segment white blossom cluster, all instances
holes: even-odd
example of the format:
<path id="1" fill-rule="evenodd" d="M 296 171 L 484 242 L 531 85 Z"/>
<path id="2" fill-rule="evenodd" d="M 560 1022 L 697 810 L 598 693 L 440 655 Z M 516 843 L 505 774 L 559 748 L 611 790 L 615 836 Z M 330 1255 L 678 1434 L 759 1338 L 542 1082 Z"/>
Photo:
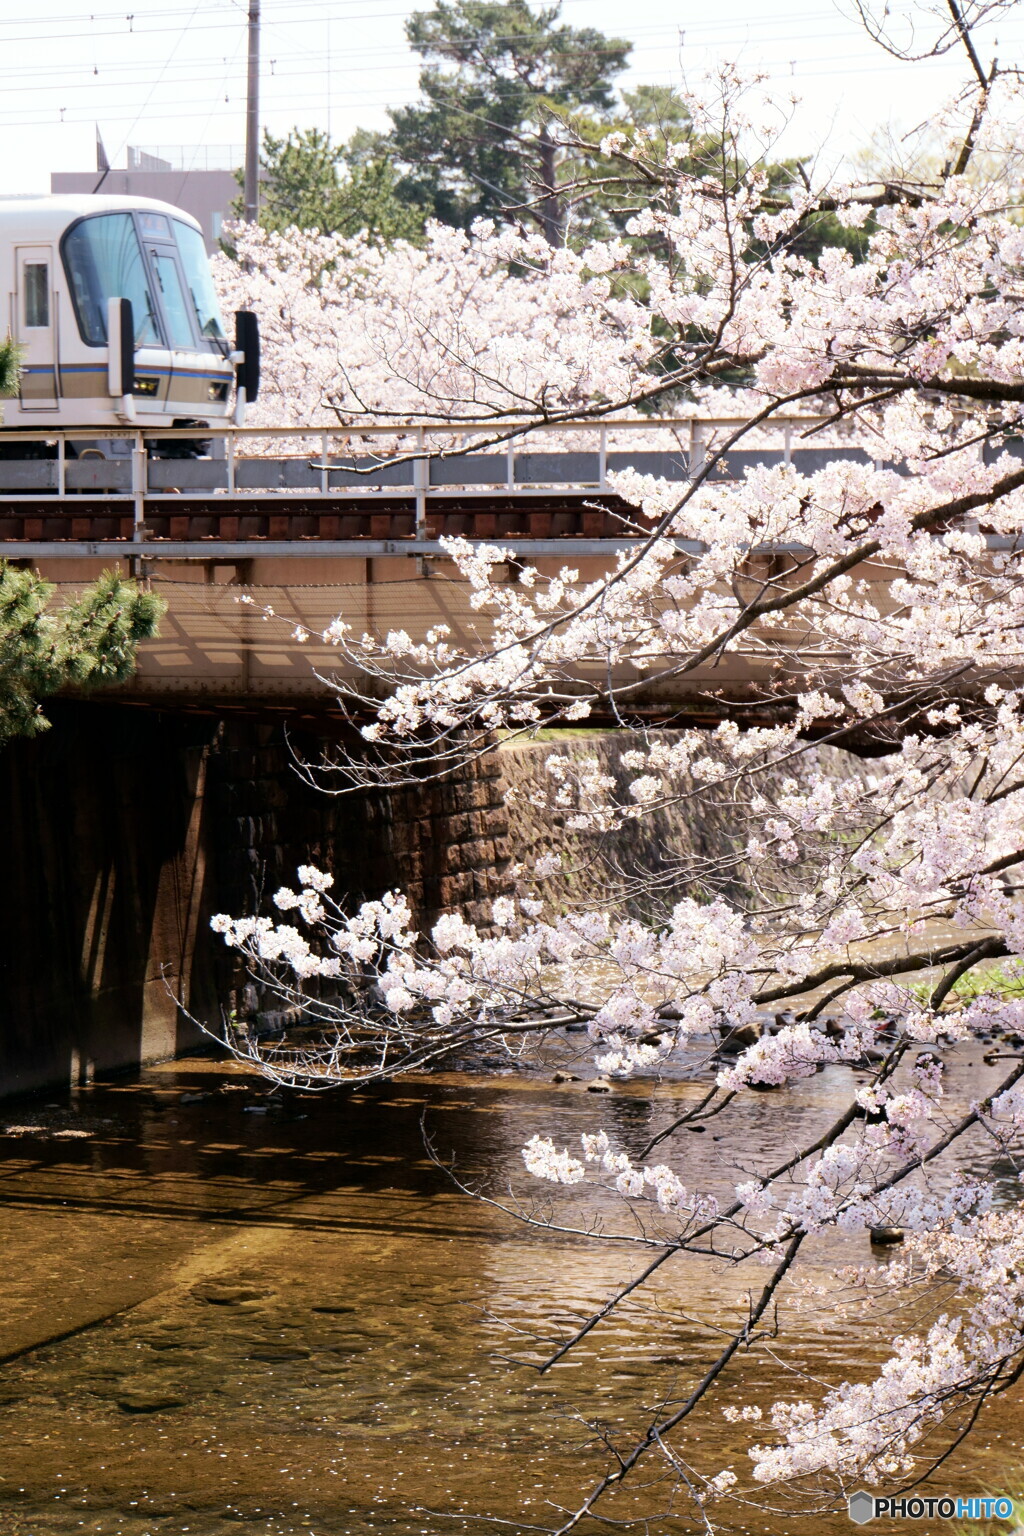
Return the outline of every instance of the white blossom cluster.
<path id="1" fill-rule="evenodd" d="M 995 1208 L 993 1177 L 953 1178 L 949 1165 L 976 1141 L 1018 1167 L 1024 1138 L 1024 986 L 1024 462 L 1020 380 L 1024 371 L 1024 234 L 1001 186 L 951 172 L 913 189 L 779 187 L 740 148 L 732 82 L 720 113 L 693 99 L 691 125 L 734 150 L 727 182 L 625 135 L 606 140 L 606 155 L 649 174 L 625 233 L 575 252 L 502 227 L 430 231 L 425 248 L 236 230 L 240 262 L 220 267 L 230 306 L 258 309 L 267 341 L 266 418 L 343 429 L 387 410 L 398 452 L 413 442 L 399 416 L 492 422 L 497 442 L 532 426 L 633 417 L 666 390 L 693 403 L 690 479 L 670 484 L 629 468 L 610 477 L 644 533 L 599 571 L 459 537 L 442 546 L 471 595 L 479 631 L 472 647 L 439 625 L 427 637 L 358 635 L 342 613 L 323 636 L 366 681 L 350 689 L 367 740 L 389 765 L 432 755 L 446 770 L 499 731 L 633 714 L 638 688 L 683 692 L 725 717 L 718 727 L 633 735 L 613 772 L 598 751 L 555 750 L 532 809 L 549 816 L 558 851 L 523 860 L 520 891 L 496 899 L 486 926 L 450 913 L 420 936 L 405 898 L 395 892 L 346 914 L 315 869 L 274 899 L 282 917 L 214 918 L 228 945 L 338 1035 L 338 1052 L 294 1069 L 293 1081 L 344 1074 L 358 1045 L 378 1075 L 442 1058 L 453 1042 L 507 1040 L 559 1007 L 587 1024 L 600 1070 L 617 1079 L 672 1067 L 698 1078 L 722 1132 L 760 1088 L 806 1102 L 820 1068 L 843 1084 L 844 1112 L 771 1167 L 736 1170 L 729 1201 L 686 1187 L 672 1167 L 587 1133 L 577 1157 L 557 1138 L 533 1135 L 522 1152 L 528 1174 L 585 1196 L 590 1174 L 626 1202 L 631 1231 L 680 1255 L 699 1240 L 733 1264 L 766 1263 L 772 1271 L 725 1350 L 754 1347 L 806 1246 L 821 1233 L 863 1244 L 867 1228 L 900 1227 L 917 1267 L 890 1265 L 889 1280 L 946 1288 L 927 1328 L 896 1339 L 876 1376 L 769 1410 L 774 1441 L 751 1450 L 758 1481 L 818 1478 L 833 1488 L 905 1476 L 929 1432 L 1018 1369 L 1024 1350 L 1024 1205 Z M 561 828 L 602 848 L 668 808 L 694 824 L 713 811 L 728 829 L 717 848 L 695 846 L 677 865 L 622 875 L 630 901 L 545 902 L 544 880 L 573 872 Z M 967 148 L 984 155 L 1020 133 L 1022 86 L 1007 76 L 983 88 Z M 955 1110 L 943 1084 L 944 1053 L 967 1042 L 995 1068 L 995 1082 Z M 833 211 L 865 244 L 804 256 L 799 239 L 820 213 Z M 812 737 L 867 754 L 843 775 Z M 783 442 L 791 449 L 730 468 L 730 454 Z M 728 1470 L 704 1482 L 709 1498 L 735 1486 Z"/>
<path id="2" fill-rule="evenodd" d="M 640 1198 L 653 1199 L 661 1212 L 713 1215 L 717 1208 L 712 1198 L 691 1195 L 672 1170 L 664 1164 L 635 1166 L 626 1153 L 614 1151 L 606 1131 L 584 1133 L 581 1137 L 584 1161 L 572 1157 L 567 1149 L 558 1150 L 550 1138 L 534 1135 L 523 1149 L 523 1159 L 528 1171 L 536 1177 L 555 1183 L 573 1185 L 586 1178 L 586 1164 L 597 1164 L 599 1172 L 612 1177 L 613 1186 L 620 1194 L 636 1199 Z"/>

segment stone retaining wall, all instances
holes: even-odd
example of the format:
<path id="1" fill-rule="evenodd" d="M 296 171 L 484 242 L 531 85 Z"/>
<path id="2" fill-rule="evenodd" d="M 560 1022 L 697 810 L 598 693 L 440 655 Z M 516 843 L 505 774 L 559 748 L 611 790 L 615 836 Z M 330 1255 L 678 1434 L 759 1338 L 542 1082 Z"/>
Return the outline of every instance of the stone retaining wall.
<path id="1" fill-rule="evenodd" d="M 323 794 L 302 779 L 281 723 L 147 710 L 99 701 L 52 705 L 53 730 L 0 752 L 0 804 L 6 852 L 0 899 L 0 1096 L 43 1086 L 70 1084 L 194 1047 L 198 1035 L 175 1000 L 206 1021 L 217 1021 L 223 1006 L 257 1018 L 275 1005 L 249 981 L 208 925 L 213 912 L 264 912 L 279 884 L 294 885 L 297 864 L 311 863 L 334 872 L 337 892 L 355 904 L 394 888 L 406 890 L 420 926 L 429 925 L 440 911 L 458 907 L 473 921 L 487 922 L 490 899 L 507 888 L 508 823 L 499 761 L 488 758 L 436 783 L 425 782 L 391 793 Z M 326 742 L 312 725 L 292 732 L 291 742 L 300 756 L 318 762 Z"/>
<path id="2" fill-rule="evenodd" d="M 587 901 L 612 890 L 616 871 L 663 870 L 667 905 L 686 892 L 686 860 L 734 851 L 740 826 L 725 797 L 704 793 L 599 840 L 531 807 L 529 793 L 547 779 L 545 760 L 554 751 L 590 757 L 625 786 L 620 732 L 502 749 L 439 780 L 415 783 L 396 791 L 325 795 L 296 772 L 296 757 L 317 763 L 339 738 L 339 723 L 300 721 L 287 739 L 282 724 L 253 718 L 162 712 L 99 701 L 52 705 L 53 729 L 33 742 L 15 742 L 0 754 L 0 803 L 6 854 L 0 898 L 0 1096 L 42 1086 L 65 1085 L 192 1048 L 198 1035 L 175 999 L 200 1018 L 216 1023 L 223 1007 L 263 1024 L 282 1005 L 259 990 L 208 926 L 211 914 L 273 912 L 269 899 L 280 884 L 294 885 L 300 862 L 332 871 L 337 894 L 349 905 L 396 888 L 406 892 L 421 931 L 447 909 L 485 927 L 493 898 L 510 890 L 509 861 L 558 850 L 565 870 L 545 887 L 558 901 Z M 857 760 L 833 750 L 820 759 L 838 777 L 858 771 Z M 640 915 L 656 915 L 634 895 L 624 905 Z"/>
<path id="3" fill-rule="evenodd" d="M 552 754 L 596 761 L 598 771 L 616 781 L 616 799 L 629 804 L 628 786 L 634 775 L 620 765 L 623 752 L 639 743 L 624 731 L 611 731 L 599 734 L 565 732 L 557 739 L 509 746 L 498 751 L 504 780 L 513 793 L 508 808 L 512 849 L 528 866 L 541 854 L 556 853 L 563 859 L 563 872 L 543 882 L 546 897 L 571 904 L 624 892 L 623 877 L 638 872 L 663 876 L 663 884 L 653 900 L 635 891 L 624 895 L 619 906 L 635 917 L 657 916 L 654 900 L 669 907 L 683 895 L 701 896 L 699 885 L 687 881 L 687 870 L 707 860 L 730 860 L 742 852 L 748 832 L 726 789 L 714 791 L 688 776 L 680 776 L 673 785 L 685 798 L 603 835 L 566 828 L 566 813 L 541 811 L 531 804 L 531 794 L 552 786 L 545 764 Z M 824 746 L 798 763 L 763 775 L 760 782 L 768 795 L 779 790 L 782 780 L 801 775 L 811 761 L 828 776 L 841 780 L 865 772 L 865 761 L 848 752 Z M 737 866 L 736 876 L 720 888 L 729 899 L 742 902 L 744 894 L 742 866 Z M 715 757 L 714 738 L 709 732 L 707 756 Z M 672 735 L 651 731 L 648 741 Z"/>

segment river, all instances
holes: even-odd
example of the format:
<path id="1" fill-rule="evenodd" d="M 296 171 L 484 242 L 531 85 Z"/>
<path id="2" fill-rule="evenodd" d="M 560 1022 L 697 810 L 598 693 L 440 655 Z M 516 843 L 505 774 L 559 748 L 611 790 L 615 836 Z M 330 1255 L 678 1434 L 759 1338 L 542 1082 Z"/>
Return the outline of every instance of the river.
<path id="1" fill-rule="evenodd" d="M 4 1304 L 0 1312 L 0 1528 L 5 1536 L 239 1536 L 356 1536 L 525 1531 L 553 1524 L 554 1505 L 572 1506 L 605 1467 L 588 1422 L 629 1448 L 654 1402 L 679 1399 L 714 1346 L 716 1324 L 734 1322 L 762 1270 L 745 1279 L 714 1261 L 672 1261 L 651 1289 L 589 1337 L 588 1346 L 545 1376 L 512 1361 L 583 1316 L 645 1261 L 638 1250 L 530 1229 L 460 1190 L 425 1154 L 422 1124 L 463 1181 L 497 1192 L 527 1188 L 518 1149 L 534 1131 L 565 1141 L 602 1125 L 634 1149 L 699 1091 L 687 1083 L 631 1084 L 599 1096 L 583 1082 L 552 1082 L 552 1059 L 521 1073 L 484 1079 L 449 1074 L 347 1095 L 279 1095 L 237 1066 L 198 1057 L 146 1070 L 140 1077 L 0 1108 Z M 826 1291 L 787 1299 L 784 1336 L 740 1361 L 711 1409 L 674 1441 L 689 1465 L 708 1475 L 730 1466 L 746 1479 L 741 1437 L 721 1418 L 720 1405 L 819 1394 L 814 1376 L 862 1370 L 874 1351 L 861 1313 L 844 1314 L 829 1278 L 836 1260 L 889 1263 L 860 1240 L 816 1249 L 811 1270 Z M 688 1182 L 725 1190 L 830 1116 L 848 1084 L 848 1068 L 832 1068 L 785 1092 L 750 1096 L 741 1119 L 678 1139 L 666 1156 Z M 942 1471 L 941 1490 L 1001 1492 L 1021 1466 L 1021 1396 L 996 1404 L 968 1453 Z M 619 1519 L 649 1514 L 645 1536 L 701 1530 L 688 1503 L 671 1498 L 667 1463 L 652 1459 L 607 1509 Z M 725 1533 L 847 1533 L 845 1513 L 800 1520 L 779 1512 L 738 1504 L 716 1505 L 715 1529 Z M 975 1095 L 983 1071 L 978 1047 L 949 1071 L 953 1098 Z M 616 1201 L 593 1192 L 586 1216 L 625 1231 Z M 930 1521 L 890 1523 L 888 1529 L 925 1532 Z M 556 1198 L 552 1213 L 565 1220 L 572 1207 Z"/>

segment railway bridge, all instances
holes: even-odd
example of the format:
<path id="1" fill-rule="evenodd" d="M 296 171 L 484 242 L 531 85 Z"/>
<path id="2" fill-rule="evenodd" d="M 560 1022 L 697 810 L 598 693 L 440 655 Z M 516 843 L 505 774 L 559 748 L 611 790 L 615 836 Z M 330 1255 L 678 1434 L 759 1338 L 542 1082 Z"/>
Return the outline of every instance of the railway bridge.
<path id="1" fill-rule="evenodd" d="M 6 901 L 0 935 L 0 1092 L 83 1081 L 91 1074 L 173 1054 L 196 1038 L 176 999 L 211 1021 L 224 1006 L 260 1027 L 278 1022 L 280 1002 L 258 993 L 208 928 L 213 911 L 256 912 L 302 862 L 329 868 L 350 900 L 400 887 L 408 894 L 420 925 L 453 908 L 488 923 L 492 897 L 508 888 L 509 857 L 525 836 L 507 795 L 534 749 L 499 752 L 447 778 L 341 797 L 319 794 L 294 771 L 293 750 L 316 762 L 326 741 L 345 730 L 335 699 L 315 674 L 336 668 L 334 648 L 292 638 L 298 625 L 317 636 L 340 611 L 361 632 L 403 628 L 415 638 L 443 620 L 467 647 L 479 643 L 468 592 L 439 543 L 446 533 L 497 543 L 545 573 L 569 564 L 595 577 L 643 535 L 642 519 L 616 495 L 609 475 L 629 466 L 684 486 L 704 460 L 704 443 L 726 423 L 652 421 L 522 432 L 494 451 L 495 424 L 360 428 L 358 433 L 214 429 L 197 457 L 194 431 L 128 431 L 100 443 L 80 432 L 0 432 L 0 556 L 30 565 L 69 592 L 114 566 L 148 578 L 169 604 L 159 637 L 142 647 L 136 675 L 125 689 L 48 705 L 55 729 L 0 753 L 0 815 L 7 832 Z M 759 682 L 756 657 L 739 652 L 711 673 L 680 679 L 631 676 L 630 708 L 640 720 L 711 723 L 720 717 L 722 694 L 748 698 Z M 750 464 L 790 460 L 807 471 L 841 455 L 868 460 L 864 449 L 808 449 L 793 440 L 805 421 L 781 424 L 777 445 L 730 455 L 715 475 L 735 478 Z M 599 753 L 614 772 L 619 750 L 610 738 L 568 749 Z M 47 935 L 47 964 L 39 966 L 40 934 Z"/>
<path id="2" fill-rule="evenodd" d="M 434 425 L 381 423 L 343 430 L 212 428 L 197 445 L 194 429 L 127 430 L 98 442 L 86 432 L 0 432 L 0 557 L 31 563 L 60 587 L 78 588 L 112 565 L 147 577 L 169 604 L 159 638 L 142 647 L 136 676 L 120 697 L 152 705 L 287 708 L 326 697 L 317 672 L 337 672 L 338 652 L 315 639 L 340 612 L 361 633 L 405 629 L 415 640 L 443 621 L 466 646 L 483 645 L 469 596 L 439 540 L 448 534 L 500 544 L 545 574 L 570 563 L 585 577 L 597 577 L 620 550 L 635 547 L 644 531 L 642 516 L 617 495 L 608 476 L 628 467 L 684 486 L 705 462 L 706 444 L 735 423 L 688 419 L 567 423 L 526 432 L 491 422 Z M 808 420 L 777 421 L 774 446 L 730 452 L 712 478 L 735 479 L 752 464 L 791 462 L 806 473 L 840 457 L 870 463 L 867 449 L 800 447 Z M 656 671 L 641 678 L 630 702 L 638 717 L 662 718 L 673 709 L 706 714 L 710 673 L 659 681 Z M 748 694 L 759 682 L 756 658 L 739 652 L 713 670 L 715 692 Z M 314 638 L 302 645 L 292 635 L 299 626 Z M 490 445 L 513 431 L 499 451 Z"/>

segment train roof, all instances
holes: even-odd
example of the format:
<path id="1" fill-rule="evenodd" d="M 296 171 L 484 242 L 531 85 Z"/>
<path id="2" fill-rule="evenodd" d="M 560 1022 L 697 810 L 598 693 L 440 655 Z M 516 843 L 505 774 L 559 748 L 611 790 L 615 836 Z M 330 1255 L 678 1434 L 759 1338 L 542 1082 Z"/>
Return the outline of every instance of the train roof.
<path id="1" fill-rule="evenodd" d="M 202 227 L 195 217 L 184 210 L 160 200 L 127 195 L 69 193 L 50 195 L 0 195 L 0 238 L 30 241 L 34 239 L 55 239 L 74 221 L 87 215 L 107 212 L 154 211 L 179 219 L 202 233 Z"/>

